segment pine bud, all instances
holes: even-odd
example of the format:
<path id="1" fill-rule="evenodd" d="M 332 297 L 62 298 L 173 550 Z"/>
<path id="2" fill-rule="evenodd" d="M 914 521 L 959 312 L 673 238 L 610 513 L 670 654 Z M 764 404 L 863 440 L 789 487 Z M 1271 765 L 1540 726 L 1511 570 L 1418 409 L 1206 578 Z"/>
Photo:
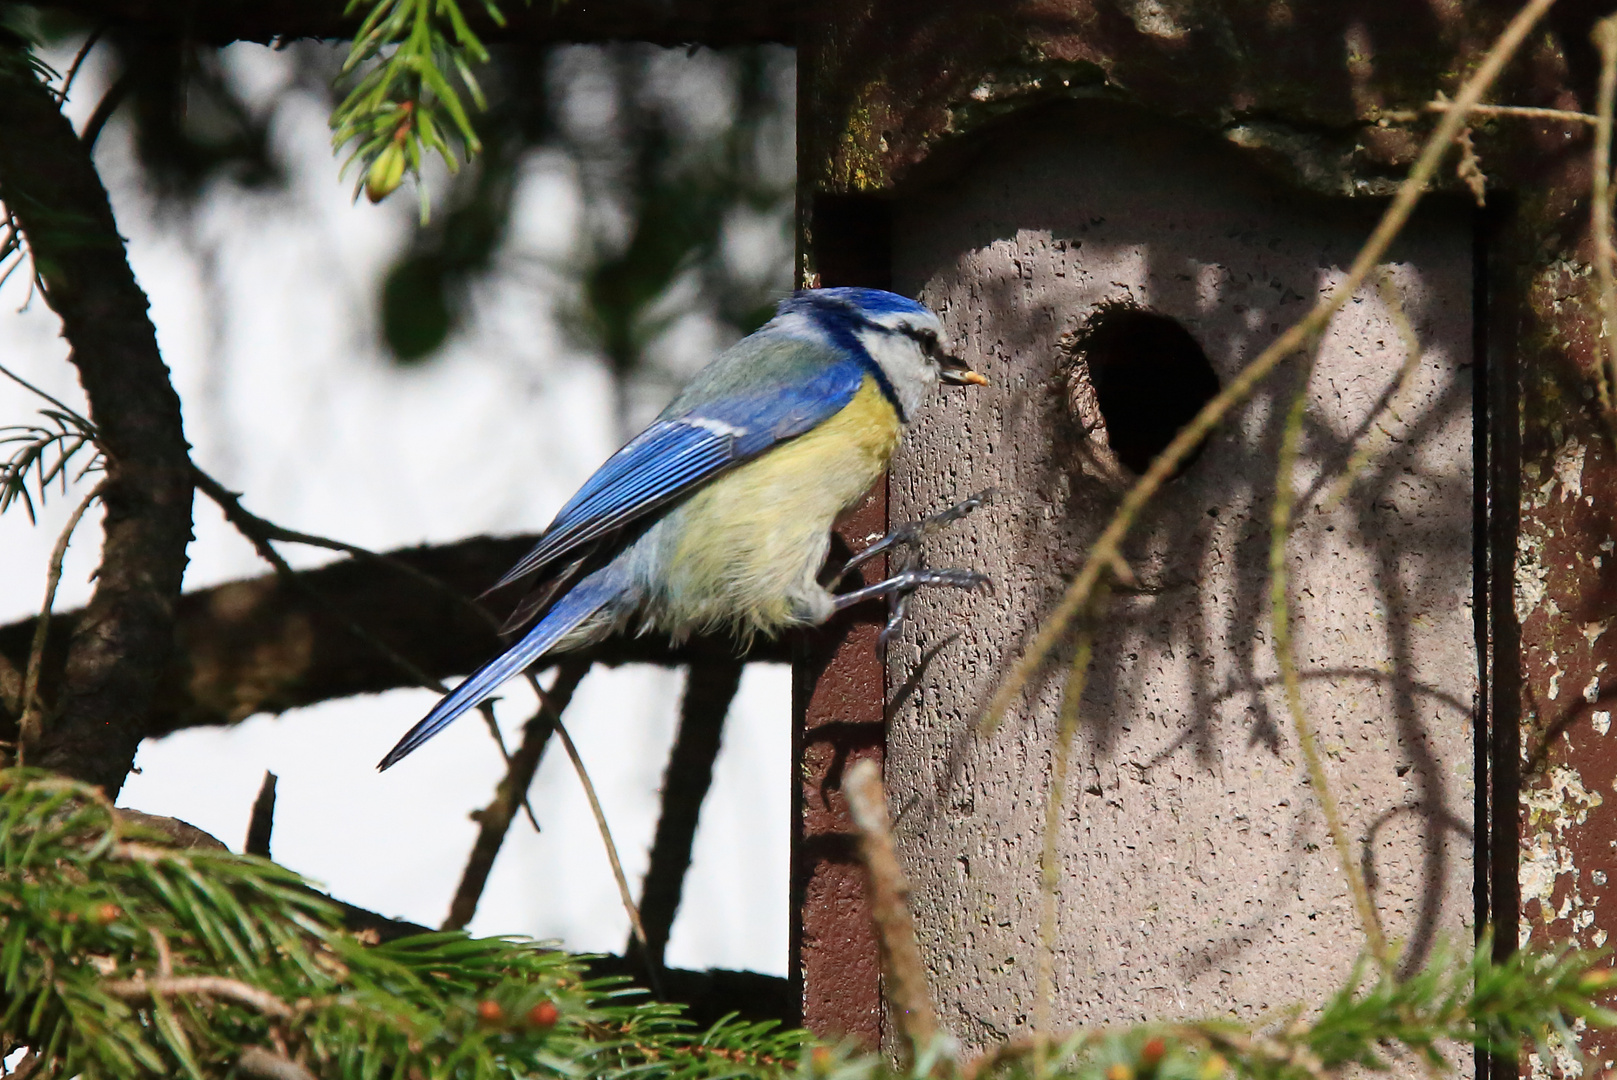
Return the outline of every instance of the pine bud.
<path id="1" fill-rule="evenodd" d="M 388 145 L 373 162 L 367 175 L 365 190 L 368 199 L 374 203 L 378 203 L 397 188 L 402 180 L 405 167 L 405 154 L 402 146 L 395 142 Z"/>
<path id="2" fill-rule="evenodd" d="M 1140 1058 L 1142 1066 L 1148 1070 L 1153 1070 L 1159 1065 L 1166 1053 L 1165 1041 L 1160 1037 L 1153 1037 L 1145 1042 L 1142 1048 Z"/>
<path id="3" fill-rule="evenodd" d="M 527 1014 L 527 1021 L 531 1026 L 544 1029 L 549 1029 L 555 1025 L 559 1017 L 559 1010 L 554 1003 L 547 1001 L 542 1001 L 532 1007 Z"/>
<path id="4" fill-rule="evenodd" d="M 503 1010 L 498 1002 L 491 1000 L 484 1000 L 477 1006 L 477 1014 L 480 1021 L 486 1024 L 492 1025 L 499 1024 L 503 1019 Z"/>

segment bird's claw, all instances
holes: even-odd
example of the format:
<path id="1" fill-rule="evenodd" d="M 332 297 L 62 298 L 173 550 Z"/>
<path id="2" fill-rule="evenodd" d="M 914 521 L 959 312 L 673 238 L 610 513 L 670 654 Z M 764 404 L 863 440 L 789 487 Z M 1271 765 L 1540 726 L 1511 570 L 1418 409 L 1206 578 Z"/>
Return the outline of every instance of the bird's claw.
<path id="1" fill-rule="evenodd" d="M 846 562 L 837 575 L 838 581 L 862 564 L 895 547 L 915 547 L 930 533 L 961 519 L 992 500 L 997 494 L 997 489 L 991 488 L 977 493 L 942 511 L 898 526 Z"/>
<path id="2" fill-rule="evenodd" d="M 987 575 L 975 571 L 963 569 L 947 569 L 937 570 L 917 569 L 897 576 L 908 578 L 914 583 L 897 587 L 889 596 L 889 617 L 878 639 L 878 646 L 885 647 L 897 635 L 906 619 L 909 599 L 923 585 L 934 585 L 969 589 L 984 585 L 992 592 L 993 582 Z"/>

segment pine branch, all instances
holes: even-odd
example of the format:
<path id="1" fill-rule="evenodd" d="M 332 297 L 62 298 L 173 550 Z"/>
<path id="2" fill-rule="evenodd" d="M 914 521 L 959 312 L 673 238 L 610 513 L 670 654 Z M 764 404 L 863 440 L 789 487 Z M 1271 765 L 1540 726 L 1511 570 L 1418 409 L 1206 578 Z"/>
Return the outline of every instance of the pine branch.
<path id="1" fill-rule="evenodd" d="M 324 701 L 411 685 L 409 678 L 351 633 L 305 590 L 272 573 L 182 595 L 175 606 L 175 648 L 161 676 L 143 735 L 153 737 L 190 727 L 234 724 L 259 712 L 275 713 Z M 384 554 L 385 561 L 354 557 L 296 575 L 338 610 L 369 627 L 395 651 L 438 680 L 466 674 L 503 647 L 486 618 L 472 613 L 464 599 L 480 593 L 533 546 L 534 536 L 473 538 L 446 545 L 405 548 Z M 693 639 L 674 650 L 665 638 L 645 637 L 616 639 L 576 655 L 606 665 L 636 662 L 666 664 L 724 662 L 738 655 L 733 642 L 725 636 Z M 53 616 L 38 687 L 45 701 L 54 702 L 61 689 L 67 642 L 84 616 L 81 610 Z M 35 620 L 30 618 L 0 627 L 0 656 L 20 672 L 26 671 Z M 746 651 L 747 660 L 787 661 L 790 642 L 759 639 Z M 484 602 L 496 621 L 504 618 L 516 597 L 500 594 Z M 15 739 L 16 714 L 0 703 L 0 740 Z M 429 587 L 396 568 L 405 565 L 447 587 Z"/>
<path id="2" fill-rule="evenodd" d="M 465 14 L 469 26 L 485 43 L 520 42 L 531 44 L 633 40 L 669 46 L 699 44 L 714 47 L 795 42 L 796 5 L 782 0 L 616 0 L 610 4 L 540 1 L 529 4 L 509 3 L 504 26 L 498 26 L 472 3 Z M 200 44 L 223 45 L 239 40 L 271 43 L 302 38 L 352 40 L 361 23 L 364 12 L 347 12 L 341 0 L 228 0 L 198 5 L 177 5 L 168 0 L 53 0 L 52 7 L 116 29 L 140 31 L 143 36 L 183 38 Z"/>
<path id="3" fill-rule="evenodd" d="M 191 478 L 178 398 L 170 384 L 147 312 L 147 301 L 130 270 L 106 193 L 87 153 L 25 48 L 0 44 L 0 198 L 22 231 L 46 301 L 59 317 L 88 400 L 99 448 L 106 456 L 104 539 L 95 595 L 73 631 L 54 720 L 41 743 L 40 763 L 117 792 L 129 769 L 174 640 L 174 604 L 179 595 L 191 530 Z"/>

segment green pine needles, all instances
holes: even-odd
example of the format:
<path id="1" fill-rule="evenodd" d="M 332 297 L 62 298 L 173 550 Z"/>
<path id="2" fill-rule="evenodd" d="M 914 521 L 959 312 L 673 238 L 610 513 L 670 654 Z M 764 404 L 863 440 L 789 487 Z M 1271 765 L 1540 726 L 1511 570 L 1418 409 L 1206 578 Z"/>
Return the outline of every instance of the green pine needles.
<path id="1" fill-rule="evenodd" d="M 334 147 L 354 144 L 344 168 L 359 165 L 359 185 L 373 202 L 378 202 L 397 188 L 406 174 L 419 178 L 423 158 L 436 153 L 453 173 L 459 166 L 459 155 L 450 142 L 455 139 L 468 160 L 482 150 L 462 94 L 480 109 L 485 107 L 483 94 L 472 72 L 472 65 L 488 62 L 489 54 L 455 0 L 371 0 L 370 9 L 357 31 L 341 72 L 345 77 L 369 65 L 331 117 Z M 494 0 L 480 0 L 485 14 L 494 24 L 504 26 L 504 18 Z M 427 213 L 427 196 L 418 181 L 423 221 Z M 367 0 L 350 0 L 349 14 L 364 6 Z"/>
<path id="2" fill-rule="evenodd" d="M 1410 1054 L 1435 1067 L 1448 1066 L 1438 1047 L 1468 1042 L 1507 1055 L 1551 1037 L 1574 1047 L 1570 1024 L 1607 1025 L 1617 1018 L 1594 1002 L 1613 982 L 1591 955 L 1522 953 L 1495 964 L 1485 941 L 1471 959 L 1441 952 L 1412 977 L 1381 976 L 1362 963 L 1341 992 L 1317 1010 L 1296 1009 L 1256 1029 L 1225 1023 L 1167 1023 L 1005 1044 L 978 1058 L 963 1059 L 947 1036 L 917 1049 L 900 1068 L 885 1057 L 815 1043 L 805 1034 L 731 1020 L 702 1032 L 681 1019 L 678 1006 L 654 1003 L 618 980 L 588 980 L 579 958 L 517 939 L 429 933 L 377 945 L 341 928 L 338 910 L 293 873 L 264 859 L 211 850 L 175 849 L 160 836 L 119 818 L 97 790 L 34 770 L 0 770 L 0 1055 L 26 1046 L 30 1077 L 104 1077 L 459 1078 L 554 1077 L 569 1080 L 717 1080 L 796 1077 L 800 1080 L 919 1080 L 923 1077 L 1101 1080 L 1318 1080 L 1350 1065 L 1385 1069 L 1389 1058 Z"/>
<path id="3" fill-rule="evenodd" d="M 727 1022 L 701 1033 L 680 1021 L 678 1007 L 653 1003 L 617 980 L 585 980 L 578 958 L 513 939 L 434 933 L 370 945 L 341 928 L 338 910 L 291 872 L 263 859 L 217 851 L 167 848 L 158 836 L 120 821 L 93 789 L 34 771 L 0 770 L 0 1053 L 28 1046 L 38 1059 L 35 1076 L 132 1077 L 271 1075 L 316 1077 L 485 1078 L 555 1076 L 578 1080 L 700 1080 L 777 1075 L 796 1060 L 803 1036 L 772 1030 L 776 1025 Z"/>

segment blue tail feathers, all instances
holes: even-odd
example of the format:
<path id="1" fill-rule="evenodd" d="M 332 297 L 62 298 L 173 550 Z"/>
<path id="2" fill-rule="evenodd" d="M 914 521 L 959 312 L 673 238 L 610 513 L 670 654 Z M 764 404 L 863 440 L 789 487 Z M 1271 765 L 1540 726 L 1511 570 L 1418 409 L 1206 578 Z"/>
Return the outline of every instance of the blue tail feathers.
<path id="1" fill-rule="evenodd" d="M 496 658 L 477 670 L 437 703 L 429 713 L 406 733 L 379 763 L 378 771 L 384 771 L 399 762 L 467 711 L 480 703 L 508 679 L 520 673 L 550 650 L 568 633 L 598 611 L 622 589 L 608 566 L 579 582 L 520 640 Z"/>

